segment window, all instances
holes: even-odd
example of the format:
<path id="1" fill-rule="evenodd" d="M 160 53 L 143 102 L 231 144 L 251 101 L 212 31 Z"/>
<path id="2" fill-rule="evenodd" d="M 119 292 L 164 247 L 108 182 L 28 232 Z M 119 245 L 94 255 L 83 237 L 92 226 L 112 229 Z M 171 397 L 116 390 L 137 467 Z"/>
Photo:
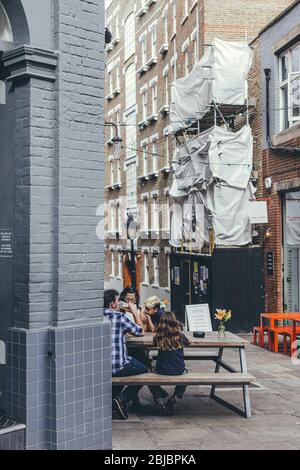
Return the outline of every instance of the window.
<path id="1" fill-rule="evenodd" d="M 189 0 L 184 0 L 184 18 L 186 18 L 188 16 L 189 12 Z"/>
<path id="2" fill-rule="evenodd" d="M 118 252 L 118 278 L 122 279 L 123 277 L 123 267 L 122 252 Z"/>
<path id="3" fill-rule="evenodd" d="M 13 37 L 11 28 L 8 16 L 1 2 L 0 3 L 0 40 L 9 42 L 13 42 Z"/>
<path id="4" fill-rule="evenodd" d="M 119 89 L 120 89 L 120 65 L 119 60 L 116 64 L 116 88 Z"/>
<path id="5" fill-rule="evenodd" d="M 137 180 L 136 163 L 134 162 L 132 163 L 127 165 L 126 178 L 126 185 L 127 205 L 127 209 L 131 209 L 136 208 L 137 202 Z"/>
<path id="6" fill-rule="evenodd" d="M 300 121 L 300 43 L 296 43 L 293 47 L 286 51 L 279 57 L 280 91 L 280 106 L 281 111 L 280 122 L 280 130 L 282 130 L 292 126 L 296 123 Z"/>
<path id="7" fill-rule="evenodd" d="M 148 203 L 148 199 L 145 198 L 143 201 L 143 228 L 144 232 L 148 232 L 149 230 L 149 220 Z"/>
<path id="8" fill-rule="evenodd" d="M 155 115 L 157 114 L 157 107 L 158 109 L 157 103 L 158 99 L 157 94 L 157 84 L 154 84 L 152 87 L 152 114 Z"/>
<path id="9" fill-rule="evenodd" d="M 167 288 L 170 289 L 171 287 L 171 279 L 170 262 L 170 254 L 168 253 L 166 254 L 167 268 Z"/>
<path id="10" fill-rule="evenodd" d="M 125 21 L 124 26 L 124 59 L 125 61 L 135 53 L 135 17 L 133 11 L 127 18 Z"/>
<path id="11" fill-rule="evenodd" d="M 147 91 L 144 91 L 142 95 L 143 117 L 143 118 L 144 123 L 147 119 Z"/>
<path id="12" fill-rule="evenodd" d="M 189 40 L 186 40 L 182 46 L 182 51 L 184 54 L 184 76 L 187 76 L 189 73 L 189 53 L 188 48 L 189 44 Z"/>
<path id="13" fill-rule="evenodd" d="M 120 205 L 118 202 L 116 205 L 116 232 L 120 234 L 122 230 L 121 223 L 121 210 Z"/>
<path id="14" fill-rule="evenodd" d="M 169 194 L 166 194 L 165 202 L 164 219 L 164 228 L 166 231 L 170 231 L 170 205 Z"/>
<path id="15" fill-rule="evenodd" d="M 126 142 L 125 146 L 126 150 L 126 159 L 131 158 L 136 156 L 136 116 L 135 111 L 134 111 L 127 116 L 126 123 Z"/>
<path id="16" fill-rule="evenodd" d="M 198 31 L 196 30 L 192 33 L 193 50 L 194 62 L 194 66 L 199 60 L 199 54 L 198 37 Z"/>
<path id="17" fill-rule="evenodd" d="M 111 233 L 115 233 L 116 231 L 116 207 L 114 203 L 113 202 L 110 206 L 110 222 L 111 220 L 110 231 Z"/>
<path id="18" fill-rule="evenodd" d="M 150 254 L 146 253 L 144 255 L 144 282 L 145 284 L 149 284 L 149 255 Z"/>
<path id="19" fill-rule="evenodd" d="M 109 90 L 109 94 L 111 95 L 113 91 L 113 74 L 112 70 L 108 72 L 108 76 Z"/>
<path id="20" fill-rule="evenodd" d="M 185 50 L 184 53 L 184 62 L 185 66 L 184 64 L 185 70 L 185 76 L 189 74 L 189 63 L 188 50 Z"/>
<path id="21" fill-rule="evenodd" d="M 153 173 L 156 173 L 158 170 L 158 162 L 157 145 L 157 141 L 155 138 L 152 143 L 152 169 Z"/>
<path id="22" fill-rule="evenodd" d="M 157 33 L 156 28 L 153 28 L 151 32 L 152 48 L 152 58 L 155 58 L 157 54 Z"/>
<path id="23" fill-rule="evenodd" d="M 173 34 L 176 34 L 176 30 L 177 16 L 177 9 L 176 0 L 173 0 L 172 8 L 172 12 L 173 28 Z"/>
<path id="24" fill-rule="evenodd" d="M 165 44 L 168 44 L 169 37 L 168 36 L 168 10 L 166 10 L 163 14 L 163 40 Z"/>
<path id="25" fill-rule="evenodd" d="M 159 285 L 159 261 L 158 256 L 154 255 L 153 260 L 153 266 L 154 278 L 154 282 L 153 284 L 157 286 Z"/>
<path id="26" fill-rule="evenodd" d="M 114 251 L 111 251 L 111 277 L 115 277 L 115 255 Z"/>
<path id="27" fill-rule="evenodd" d="M 146 35 L 141 39 L 142 57 L 142 66 L 145 66 L 147 61 L 147 39 Z"/>
<path id="28" fill-rule="evenodd" d="M 165 106 L 169 106 L 169 82 L 168 75 L 167 73 L 164 77 L 164 96 L 165 100 L 164 102 Z"/>
<path id="29" fill-rule="evenodd" d="M 115 179 L 114 176 L 114 162 L 113 157 L 110 157 L 110 182 L 111 186 L 114 185 L 115 181 L 113 180 Z"/>
<path id="30" fill-rule="evenodd" d="M 159 213 L 158 211 L 159 209 L 157 197 L 153 197 L 152 204 L 152 225 L 151 227 L 152 231 L 157 232 L 159 231 Z"/>
<path id="31" fill-rule="evenodd" d="M 120 137 L 121 133 L 120 124 L 121 124 L 120 111 L 116 111 L 116 122 L 118 130 L 118 134 Z M 112 132 L 113 134 L 113 126 L 110 126 Z"/>
<path id="32" fill-rule="evenodd" d="M 119 19 L 118 13 L 117 15 L 116 13 L 115 22 L 115 37 L 118 38 L 120 37 Z"/>
<path id="33" fill-rule="evenodd" d="M 169 168 L 170 165 L 169 160 L 169 142 L 168 135 L 165 135 L 164 138 L 164 166 L 165 168 Z"/>
<path id="34" fill-rule="evenodd" d="M 147 174 L 148 176 L 149 171 L 148 170 L 148 159 L 147 144 L 144 144 L 143 147 L 143 168 L 145 177 Z"/>
<path id="35" fill-rule="evenodd" d="M 116 159 L 117 175 L 117 179 L 116 184 L 121 184 L 121 164 L 119 158 L 117 161 Z"/>
<path id="36" fill-rule="evenodd" d="M 136 68 L 134 63 L 130 65 L 126 68 L 125 75 L 125 108 L 128 109 L 132 107 L 136 104 Z"/>

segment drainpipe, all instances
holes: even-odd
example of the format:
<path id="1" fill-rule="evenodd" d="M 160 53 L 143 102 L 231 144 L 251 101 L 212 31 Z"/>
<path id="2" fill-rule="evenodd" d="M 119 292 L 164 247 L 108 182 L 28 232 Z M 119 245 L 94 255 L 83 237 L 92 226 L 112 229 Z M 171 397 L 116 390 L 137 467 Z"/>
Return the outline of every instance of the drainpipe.
<path id="1" fill-rule="evenodd" d="M 270 90 L 271 72 L 271 68 L 265 68 L 264 71 L 266 82 L 266 134 L 268 147 L 273 150 L 281 150 L 295 152 L 297 153 L 300 152 L 300 148 L 298 147 L 284 146 L 274 146 L 271 139 L 270 134 Z"/>

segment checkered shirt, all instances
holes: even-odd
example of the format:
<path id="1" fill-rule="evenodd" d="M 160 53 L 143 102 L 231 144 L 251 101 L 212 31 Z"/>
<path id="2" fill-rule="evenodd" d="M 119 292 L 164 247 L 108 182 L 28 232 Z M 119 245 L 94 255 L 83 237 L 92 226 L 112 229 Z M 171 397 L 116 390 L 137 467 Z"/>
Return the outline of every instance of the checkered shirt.
<path id="1" fill-rule="evenodd" d="M 104 310 L 104 315 L 111 323 L 112 351 L 112 373 L 113 375 L 128 365 L 131 359 L 128 355 L 127 347 L 126 345 L 125 334 L 127 333 L 131 334 L 135 336 L 141 336 L 142 332 L 142 328 L 128 319 L 125 315 L 118 311 L 109 309 Z"/>

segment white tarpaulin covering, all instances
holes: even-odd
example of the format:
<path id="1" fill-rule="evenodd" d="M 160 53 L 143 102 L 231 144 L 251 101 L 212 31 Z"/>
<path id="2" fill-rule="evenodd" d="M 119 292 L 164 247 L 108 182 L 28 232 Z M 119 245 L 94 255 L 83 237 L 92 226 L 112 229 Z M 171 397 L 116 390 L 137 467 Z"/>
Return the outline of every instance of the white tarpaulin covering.
<path id="1" fill-rule="evenodd" d="M 170 111 L 170 121 L 169 132 L 175 132 L 179 129 L 186 127 L 191 120 L 200 119 L 209 111 L 209 105 L 213 103 L 225 105 L 244 105 L 248 95 L 247 76 L 251 67 L 253 54 L 247 43 L 231 42 L 225 41 L 215 38 L 212 45 L 200 60 L 194 67 L 190 74 L 183 78 L 176 80 L 172 87 L 172 93 Z"/>
<path id="2" fill-rule="evenodd" d="M 224 183 L 214 185 L 207 191 L 206 200 L 206 204 L 213 217 L 213 226 L 215 234 L 215 242 L 217 245 L 230 246 L 242 246 L 251 243 L 252 239 L 251 233 L 250 214 L 250 201 L 254 196 L 254 188 L 250 183 L 246 189 L 241 189 L 228 186 Z"/>
<path id="3" fill-rule="evenodd" d="M 250 126 L 247 125 L 237 132 L 231 132 L 225 126 L 219 127 L 215 127 L 210 134 L 209 163 L 210 169 L 214 178 L 225 181 L 229 185 L 238 188 L 245 189 L 248 185 L 251 174 L 253 163 L 253 139 Z"/>
<path id="4" fill-rule="evenodd" d="M 170 122 L 171 123 L 169 127 L 170 132 L 176 132 L 178 129 L 186 127 L 187 122 L 194 119 L 201 119 L 208 110 L 207 105 L 209 105 L 212 100 L 211 67 L 210 69 L 212 52 L 210 48 L 194 67 L 191 73 L 185 77 L 177 80 L 172 86 L 171 91 Z"/>
<path id="5" fill-rule="evenodd" d="M 211 215 L 215 236 L 216 244 L 226 246 L 242 246 L 251 243 L 250 200 L 254 199 L 254 187 L 250 182 L 253 160 L 253 140 L 250 126 L 245 126 L 237 132 L 232 132 L 224 127 L 214 127 L 187 141 L 176 150 L 174 157 L 174 176 L 170 195 L 175 198 L 177 205 L 172 216 L 171 232 L 172 246 L 179 246 L 183 243 L 194 241 L 196 246 L 202 247 L 204 243 L 208 241 L 208 222 L 207 213 Z M 196 215 L 196 234 L 192 233 L 193 221 L 193 215 Z"/>
<path id="6" fill-rule="evenodd" d="M 190 195 L 184 198 L 178 199 L 175 201 L 171 208 L 171 237 L 170 244 L 175 247 L 180 247 L 182 243 L 197 249 L 202 249 L 205 243 L 207 243 L 209 239 L 209 234 L 208 229 L 209 223 L 207 217 L 205 206 L 204 206 L 201 195 L 199 191 L 192 191 Z"/>
<path id="7" fill-rule="evenodd" d="M 296 247 L 300 248 L 300 192 L 295 192 L 287 193 L 286 198 L 286 241 L 288 246 Z"/>
<path id="8" fill-rule="evenodd" d="M 247 76 L 250 70 L 253 58 L 253 54 L 247 43 L 233 42 L 225 41 L 215 38 L 213 42 L 213 51 L 212 72 L 213 76 L 212 87 L 213 102 L 220 104 L 244 105 L 248 95 Z"/>

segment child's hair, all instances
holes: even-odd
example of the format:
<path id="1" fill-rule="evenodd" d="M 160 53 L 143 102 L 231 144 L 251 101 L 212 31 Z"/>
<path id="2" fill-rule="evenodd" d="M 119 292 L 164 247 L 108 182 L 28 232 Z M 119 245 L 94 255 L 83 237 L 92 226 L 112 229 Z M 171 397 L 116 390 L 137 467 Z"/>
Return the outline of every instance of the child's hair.
<path id="1" fill-rule="evenodd" d="M 172 351 L 183 348 L 183 344 L 182 327 L 181 323 L 177 321 L 175 314 L 169 311 L 163 313 L 161 317 L 153 340 L 154 346 L 158 347 L 162 351 Z"/>

